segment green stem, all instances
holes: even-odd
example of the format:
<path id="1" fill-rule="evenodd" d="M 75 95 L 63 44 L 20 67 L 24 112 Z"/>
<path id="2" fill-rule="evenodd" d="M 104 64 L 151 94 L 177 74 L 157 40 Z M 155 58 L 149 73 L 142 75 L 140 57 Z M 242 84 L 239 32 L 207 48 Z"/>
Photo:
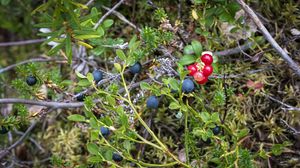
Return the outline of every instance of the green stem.
<path id="1" fill-rule="evenodd" d="M 189 152 L 188 137 L 188 131 L 189 133 L 188 128 L 188 112 L 184 112 L 185 114 L 184 113 L 185 119 L 185 134 L 184 132 L 185 136 L 184 134 L 185 138 L 185 150 L 186 160 L 189 165 Z"/>
<path id="2" fill-rule="evenodd" d="M 149 133 L 162 148 L 164 152 L 165 152 L 175 160 L 179 164 L 184 166 L 185 167 L 190 167 L 190 166 L 182 162 L 174 155 L 170 152 L 167 148 L 158 138 L 155 134 L 148 126 L 141 117 L 135 108 L 131 100 L 130 94 L 126 84 L 126 82 L 123 74 L 125 69 L 125 65 L 121 73 L 121 76 L 124 87 L 125 90 L 128 98 L 128 102 L 131 107 L 133 110 L 140 123 L 142 124 Z"/>

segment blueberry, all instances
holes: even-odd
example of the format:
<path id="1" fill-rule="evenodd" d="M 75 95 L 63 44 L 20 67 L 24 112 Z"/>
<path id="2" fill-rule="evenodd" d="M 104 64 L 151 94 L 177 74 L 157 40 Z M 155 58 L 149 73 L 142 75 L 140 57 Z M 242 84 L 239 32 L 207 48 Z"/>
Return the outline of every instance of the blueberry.
<path id="1" fill-rule="evenodd" d="M 206 141 L 203 140 L 204 143 L 209 145 L 210 143 L 211 145 L 211 139 L 209 138 L 208 137 Z"/>
<path id="2" fill-rule="evenodd" d="M 31 75 L 26 78 L 26 83 L 30 86 L 32 86 L 36 84 L 37 82 L 37 78 L 34 76 Z"/>
<path id="3" fill-rule="evenodd" d="M 157 109 L 159 104 L 158 98 L 155 96 L 150 96 L 147 100 L 147 104 L 146 102 L 147 108 L 153 109 Z"/>
<path id="4" fill-rule="evenodd" d="M 117 162 L 121 162 L 123 159 L 123 157 L 117 153 L 113 153 L 112 158 L 113 160 Z"/>
<path id="5" fill-rule="evenodd" d="M 1 125 L 0 134 L 5 134 L 9 132 L 9 131 L 6 127 L 2 126 Z"/>
<path id="6" fill-rule="evenodd" d="M 213 131 L 214 135 L 218 135 L 221 131 L 221 128 L 218 126 L 217 126 L 213 128 Z"/>
<path id="7" fill-rule="evenodd" d="M 103 76 L 103 73 L 99 70 L 95 70 L 95 72 L 94 70 L 92 74 L 93 74 L 94 81 L 97 83 L 101 80 L 102 80 Z"/>
<path id="8" fill-rule="evenodd" d="M 136 62 L 136 63 L 129 68 L 129 69 L 132 74 L 136 74 L 141 72 L 142 66 L 139 62 Z"/>
<path id="9" fill-rule="evenodd" d="M 110 134 L 110 130 L 106 127 L 103 127 L 103 125 L 100 129 L 100 133 L 101 133 L 103 137 L 104 135 L 104 137 L 109 135 Z"/>
<path id="10" fill-rule="evenodd" d="M 182 87 L 182 91 L 185 93 L 189 93 L 193 91 L 195 86 L 194 85 L 193 81 L 190 79 L 185 79 L 183 82 Z"/>
<path id="11" fill-rule="evenodd" d="M 77 101 L 81 101 L 80 102 L 84 101 L 85 97 L 85 95 L 84 94 L 80 94 L 76 97 Z"/>

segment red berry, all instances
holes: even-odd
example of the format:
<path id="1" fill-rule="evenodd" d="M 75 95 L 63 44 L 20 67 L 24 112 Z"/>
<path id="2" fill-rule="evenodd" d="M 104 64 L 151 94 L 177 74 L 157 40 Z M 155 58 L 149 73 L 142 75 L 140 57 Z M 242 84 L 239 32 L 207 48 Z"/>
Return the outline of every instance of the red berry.
<path id="1" fill-rule="evenodd" d="M 189 73 L 191 76 L 195 74 L 198 70 L 195 64 L 192 64 L 187 67 L 187 68 L 189 71 Z"/>
<path id="2" fill-rule="evenodd" d="M 208 76 L 212 74 L 213 70 L 213 67 L 210 65 L 205 65 L 202 70 L 204 76 L 208 77 Z"/>
<path id="3" fill-rule="evenodd" d="M 197 81 L 197 83 L 203 85 L 201 84 L 205 84 L 208 80 L 208 77 L 203 77 L 205 78 L 200 81 Z"/>
<path id="4" fill-rule="evenodd" d="M 207 65 L 211 65 L 213 62 L 213 57 L 212 56 L 208 54 L 203 54 L 205 55 L 202 55 L 201 59 L 204 64 Z"/>
<path id="5" fill-rule="evenodd" d="M 201 81 L 206 78 L 203 73 L 202 71 L 197 71 L 196 74 L 195 72 L 193 76 L 194 78 L 197 82 L 200 81 Z"/>

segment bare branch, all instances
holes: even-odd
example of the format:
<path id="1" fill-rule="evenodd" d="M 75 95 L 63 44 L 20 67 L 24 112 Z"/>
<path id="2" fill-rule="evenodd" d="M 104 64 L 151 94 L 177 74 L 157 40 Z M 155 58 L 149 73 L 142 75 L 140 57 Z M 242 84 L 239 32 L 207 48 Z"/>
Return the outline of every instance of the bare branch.
<path id="1" fill-rule="evenodd" d="M 124 0 L 120 0 L 117 4 L 106 13 L 102 16 L 96 24 L 95 23 L 94 29 L 97 29 L 99 26 L 104 20 L 107 16 L 108 16 L 117 8 L 124 2 Z"/>
<path id="2" fill-rule="evenodd" d="M 299 76 L 300 76 L 300 69 L 299 67 L 291 58 L 279 45 L 274 39 L 265 27 L 252 9 L 242 0 L 236 0 L 241 6 L 248 15 L 250 16 L 257 26 L 262 32 L 264 36 L 269 42 L 277 52 L 287 63 L 291 69 L 293 69 L 295 73 Z"/>
<path id="3" fill-rule="evenodd" d="M 78 108 L 84 106 L 84 103 L 82 102 L 72 102 L 68 103 L 64 102 L 58 102 L 48 101 L 50 102 L 44 101 L 38 101 L 25 99 L 13 98 L 3 98 L 5 99 L 0 99 L 0 104 L 14 104 L 18 103 L 25 104 L 35 105 L 48 107 L 61 108 L 61 109 L 68 108 Z"/>
<path id="4" fill-rule="evenodd" d="M 237 46 L 237 47 L 222 51 L 218 51 L 213 53 L 214 55 L 219 56 L 224 56 L 237 54 L 242 52 L 240 51 L 245 51 L 252 47 L 254 44 L 254 42 L 247 42 L 247 43 L 240 46 Z"/>
<path id="5" fill-rule="evenodd" d="M 70 103 L 65 102 L 41 101 L 30 100 L 26 99 L 12 98 L 3 98 L 5 99 L 0 99 L 0 104 L 17 104 L 17 103 L 33 105 L 41 106 L 50 107 L 57 109 L 62 109 L 75 108 L 79 108 L 84 106 L 84 103 L 82 102 L 68 102 Z M 129 86 L 129 89 L 133 89 L 139 87 L 141 82 L 149 82 L 152 80 L 150 79 L 145 79 L 145 80 L 135 83 Z M 122 88 L 117 92 L 120 94 L 124 92 L 125 90 L 126 89 Z M 97 99 L 93 101 L 96 103 L 100 101 Z M 90 90 L 86 90 L 85 92 L 89 91 Z"/>
<path id="6" fill-rule="evenodd" d="M 112 12 L 112 14 L 114 14 L 116 16 L 121 20 L 129 25 L 140 32 L 141 32 L 141 29 L 139 28 L 127 19 L 126 18 L 125 16 L 120 13 L 109 8 L 105 6 L 103 6 L 101 7 L 107 10 Z"/>
<path id="7" fill-rule="evenodd" d="M 285 103 L 274 98 L 266 94 L 262 93 L 263 95 L 272 100 L 286 107 L 287 108 L 282 108 L 283 110 L 292 111 L 300 111 L 300 108 L 294 107 Z"/>
<path id="8" fill-rule="evenodd" d="M 25 140 L 28 135 L 33 129 L 36 126 L 37 122 L 37 121 L 33 121 L 30 126 L 22 136 L 13 144 L 6 149 L 5 149 L 1 151 L 0 152 L 0 160 L 8 154 L 9 154 L 10 151 L 18 146 Z"/>
<path id="9" fill-rule="evenodd" d="M 7 66 L 7 67 L 0 69 L 0 74 L 4 72 L 14 68 L 21 65 L 30 63 L 35 62 L 43 62 L 58 61 L 63 61 L 62 59 L 52 58 L 47 59 L 43 58 L 34 58 L 32 59 L 27 60 L 11 65 Z M 65 63 L 67 63 L 66 61 Z"/>
<path id="10" fill-rule="evenodd" d="M 22 45 L 26 45 L 31 44 L 40 43 L 46 40 L 47 39 L 34 39 L 32 40 L 19 41 L 13 42 L 4 42 L 0 43 L 0 47 L 16 46 Z"/>

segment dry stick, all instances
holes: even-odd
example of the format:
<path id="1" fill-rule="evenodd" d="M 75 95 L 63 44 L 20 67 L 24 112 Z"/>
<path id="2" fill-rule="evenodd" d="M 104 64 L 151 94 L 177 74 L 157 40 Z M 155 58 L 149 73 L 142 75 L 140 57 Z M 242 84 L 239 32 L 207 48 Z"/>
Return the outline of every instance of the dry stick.
<path id="1" fill-rule="evenodd" d="M 21 65 L 30 63 L 35 62 L 43 62 L 58 61 L 65 61 L 61 59 L 51 58 L 47 59 L 43 58 L 34 58 L 32 59 L 27 60 L 11 65 L 7 66 L 7 67 L 0 69 L 0 74 L 4 72 L 12 69 L 16 67 Z"/>
<path id="2" fill-rule="evenodd" d="M 224 56 L 237 54 L 242 52 L 240 51 L 244 51 L 247 50 L 253 46 L 254 44 L 254 42 L 247 42 L 247 43 L 240 46 L 237 46 L 237 47 L 222 51 L 218 51 L 213 53 L 214 55 L 219 56 Z"/>
<path id="3" fill-rule="evenodd" d="M 34 121 L 26 131 L 21 137 L 20 139 L 19 139 L 13 144 L 7 148 L 1 151 L 0 152 L 0 160 L 8 154 L 9 154 L 10 151 L 18 146 L 25 140 L 27 136 L 33 129 L 36 126 L 37 122 L 38 121 Z"/>
<path id="4" fill-rule="evenodd" d="M 19 41 L 13 42 L 4 42 L 0 43 L 0 47 L 15 46 L 21 45 L 25 45 L 37 43 L 40 43 L 46 40 L 47 39 L 34 39 L 32 40 Z"/>
<path id="5" fill-rule="evenodd" d="M 59 109 L 74 108 L 79 108 L 84 106 L 84 103 L 82 102 L 69 102 L 71 103 L 63 102 L 58 102 L 50 101 L 52 102 L 43 101 L 39 101 L 23 99 L 15 98 L 3 98 L 5 99 L 0 99 L 0 104 L 14 104 L 18 103 L 25 104 L 36 105 L 40 106 L 51 107 Z M 148 83 L 152 80 L 150 79 L 145 79 L 145 80 L 132 84 L 130 88 L 128 89 L 131 89 L 139 87 L 141 82 L 148 82 Z M 120 94 L 126 90 L 123 88 L 119 90 L 119 94 Z M 95 103 L 99 102 L 99 100 L 94 100 Z"/>
<path id="6" fill-rule="evenodd" d="M 277 52 L 287 63 L 291 69 L 293 69 L 296 74 L 300 77 L 300 69 L 299 67 L 290 57 L 279 45 L 274 39 L 262 23 L 257 16 L 253 10 L 242 0 L 236 0 L 241 6 L 248 15 L 250 16 L 257 26 L 262 32 L 264 36 L 269 42 Z"/>
<path id="7" fill-rule="evenodd" d="M 102 16 L 96 24 L 95 23 L 94 29 L 97 29 L 99 25 L 103 22 L 106 17 L 108 16 L 117 8 L 124 2 L 124 0 L 120 0 L 117 4 L 106 13 Z"/>
<path id="8" fill-rule="evenodd" d="M 292 111 L 300 111 L 300 108 L 296 107 L 294 107 L 285 103 L 274 98 L 264 93 L 261 93 L 261 94 L 270 99 L 286 107 L 287 108 L 282 108 L 283 110 Z"/>
<path id="9" fill-rule="evenodd" d="M 14 104 L 18 103 L 25 104 L 35 105 L 48 107 L 61 108 L 59 109 L 70 108 L 78 108 L 84 106 L 84 103 L 82 102 L 74 102 L 70 103 L 60 102 L 56 102 L 38 101 L 25 99 L 13 98 L 3 98 L 5 99 L 0 99 L 0 104 Z"/>
<path id="10" fill-rule="evenodd" d="M 126 18 L 125 16 L 120 13 L 109 8 L 105 6 L 103 6 L 101 7 L 107 10 L 112 12 L 111 13 L 118 17 L 118 18 L 132 27 L 140 32 L 143 31 L 127 19 Z"/>

